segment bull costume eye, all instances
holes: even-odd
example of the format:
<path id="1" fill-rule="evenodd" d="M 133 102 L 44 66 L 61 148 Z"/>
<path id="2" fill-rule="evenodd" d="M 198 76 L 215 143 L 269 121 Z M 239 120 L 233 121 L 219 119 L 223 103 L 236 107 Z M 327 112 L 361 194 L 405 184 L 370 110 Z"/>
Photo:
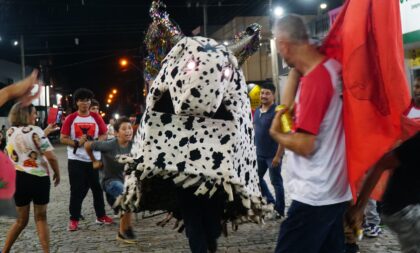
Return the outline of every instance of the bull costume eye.
<path id="1" fill-rule="evenodd" d="M 229 78 L 230 74 L 231 74 L 231 70 L 229 68 L 225 68 L 227 69 L 224 69 L 223 74 L 225 78 Z"/>
<path id="2" fill-rule="evenodd" d="M 233 68 L 232 65 L 229 65 L 225 66 L 222 70 L 222 74 L 221 81 L 228 80 L 231 78 L 233 72 Z"/>
<path id="3" fill-rule="evenodd" d="M 187 64 L 187 66 L 186 66 L 189 71 L 190 69 L 190 71 L 195 69 L 197 65 L 197 64 L 194 60 L 190 60 Z"/>

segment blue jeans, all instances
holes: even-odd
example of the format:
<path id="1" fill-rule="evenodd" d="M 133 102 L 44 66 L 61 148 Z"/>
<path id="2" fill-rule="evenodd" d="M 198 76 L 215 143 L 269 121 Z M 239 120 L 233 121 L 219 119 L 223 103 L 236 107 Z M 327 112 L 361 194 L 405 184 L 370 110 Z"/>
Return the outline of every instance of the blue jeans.
<path id="1" fill-rule="evenodd" d="M 365 217 L 365 223 L 366 223 L 370 225 L 374 225 L 379 226 L 381 221 L 380 215 L 379 214 L 377 210 L 377 202 L 373 199 L 369 198 L 369 199 L 364 211 Z"/>
<path id="2" fill-rule="evenodd" d="M 104 191 L 111 196 L 114 200 L 123 193 L 124 189 L 124 183 L 119 180 L 110 180 L 106 182 L 105 181 L 104 188 L 105 188 Z"/>
<path id="3" fill-rule="evenodd" d="M 259 177 L 262 196 L 267 198 L 268 203 L 272 203 L 275 204 L 275 209 L 278 213 L 280 215 L 284 216 L 285 206 L 283 180 L 281 174 L 281 162 L 278 166 L 274 167 L 271 166 L 273 158 L 268 158 L 257 156 L 258 175 Z M 268 168 L 271 182 L 274 188 L 275 194 L 276 199 L 274 199 L 268 188 L 267 184 L 264 179 L 264 176 Z"/>
<path id="4" fill-rule="evenodd" d="M 344 239 L 343 216 L 348 204 L 347 202 L 323 206 L 312 206 L 297 201 L 293 201 L 288 211 L 288 217 L 281 225 L 276 248 L 274 253 L 339 253 L 344 252 Z"/>

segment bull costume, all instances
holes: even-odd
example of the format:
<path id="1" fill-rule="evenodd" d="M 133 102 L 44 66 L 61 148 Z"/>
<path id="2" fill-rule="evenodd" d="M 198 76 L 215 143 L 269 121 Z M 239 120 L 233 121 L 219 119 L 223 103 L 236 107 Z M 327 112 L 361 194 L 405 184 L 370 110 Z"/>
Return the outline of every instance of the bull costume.
<path id="1" fill-rule="evenodd" d="M 123 210 L 139 211 L 169 210 L 179 219 L 183 219 L 191 250 L 195 252 L 215 252 L 216 242 L 222 228 L 220 223 L 229 221 L 235 224 L 250 221 L 258 223 L 271 208 L 261 196 L 256 166 L 256 152 L 254 144 L 254 132 L 252 124 L 250 102 L 247 96 L 247 87 L 240 66 L 259 46 L 260 26 L 256 24 L 252 25 L 238 37 L 236 44 L 229 48 L 209 38 L 201 37 L 185 37 L 167 18 L 167 14 L 158 8 L 164 5 L 158 0 L 152 3 L 151 13 L 154 20 L 151 26 L 157 28 L 156 12 L 160 12 L 166 19 L 164 23 L 173 29 L 172 37 L 165 41 L 166 49 L 170 43 L 174 45 L 161 63 L 160 69 L 150 88 L 146 103 L 146 108 L 136 135 L 130 157 L 120 157 L 121 162 L 126 162 L 126 173 L 125 191 L 119 202 Z"/>

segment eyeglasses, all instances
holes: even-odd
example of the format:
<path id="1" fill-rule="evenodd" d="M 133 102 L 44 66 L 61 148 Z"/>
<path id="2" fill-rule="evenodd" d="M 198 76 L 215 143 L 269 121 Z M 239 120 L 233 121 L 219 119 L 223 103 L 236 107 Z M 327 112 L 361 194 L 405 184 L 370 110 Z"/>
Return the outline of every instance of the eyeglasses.
<path id="1" fill-rule="evenodd" d="M 80 99 L 78 100 L 77 101 L 77 102 L 86 103 L 90 103 L 91 101 L 91 99 Z"/>

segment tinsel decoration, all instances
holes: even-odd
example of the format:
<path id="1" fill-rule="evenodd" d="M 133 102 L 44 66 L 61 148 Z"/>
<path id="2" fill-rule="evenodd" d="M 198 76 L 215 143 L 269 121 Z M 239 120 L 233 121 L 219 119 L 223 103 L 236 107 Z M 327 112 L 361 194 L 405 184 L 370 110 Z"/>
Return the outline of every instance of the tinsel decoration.
<path id="1" fill-rule="evenodd" d="M 234 54 L 238 60 L 239 65 L 241 65 L 253 54 L 260 48 L 261 34 L 261 25 L 254 23 L 247 27 L 245 31 L 241 32 L 234 37 L 234 41 L 233 45 L 228 47 Z"/>
<path id="2" fill-rule="evenodd" d="M 149 82 L 154 79 L 160 70 L 162 61 L 176 43 L 184 36 L 179 27 L 173 24 L 169 18 L 169 15 L 166 11 L 166 6 L 161 0 L 153 1 L 149 13 L 152 21 L 146 33 L 144 42 L 147 50 L 147 55 L 145 58 L 145 67 L 144 74 L 145 80 Z"/>

